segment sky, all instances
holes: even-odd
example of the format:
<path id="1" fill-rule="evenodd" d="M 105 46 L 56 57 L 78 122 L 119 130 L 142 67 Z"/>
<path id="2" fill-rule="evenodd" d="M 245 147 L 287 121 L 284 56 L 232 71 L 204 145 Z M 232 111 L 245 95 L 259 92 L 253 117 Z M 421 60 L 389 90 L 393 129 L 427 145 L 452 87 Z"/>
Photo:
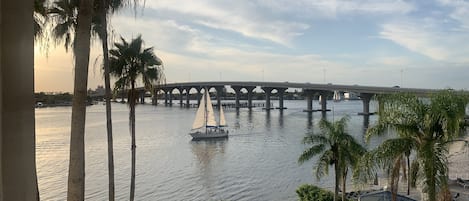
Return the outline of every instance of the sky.
<path id="1" fill-rule="evenodd" d="M 146 47 L 154 47 L 155 54 L 163 61 L 167 82 L 210 81 L 256 81 L 325 83 L 376 86 L 396 86 L 418 88 L 440 88 L 469 89 L 469 0 L 429 0 L 411 1 L 371 0 L 239 0 L 235 1 L 223 0 L 147 0 L 135 9 L 131 7 L 114 14 L 111 19 L 113 43 L 122 37 L 129 41 L 141 33 Z M 60 45 L 56 47 L 49 47 L 47 53 L 41 45 L 35 45 L 35 90 L 50 92 L 73 92 L 73 56 Z M 99 40 L 93 40 L 91 50 L 88 87 L 93 89 L 104 83 L 100 65 L 102 58 Z"/>

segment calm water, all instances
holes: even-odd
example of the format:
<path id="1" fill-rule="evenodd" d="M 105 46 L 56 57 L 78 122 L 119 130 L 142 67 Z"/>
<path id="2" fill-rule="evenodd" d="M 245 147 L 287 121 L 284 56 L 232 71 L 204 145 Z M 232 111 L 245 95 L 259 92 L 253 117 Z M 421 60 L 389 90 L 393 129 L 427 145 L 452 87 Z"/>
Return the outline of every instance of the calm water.
<path id="1" fill-rule="evenodd" d="M 285 106 L 289 108 L 282 113 L 278 109 L 267 112 L 255 107 L 251 112 L 247 109 L 240 109 L 238 113 L 233 109 L 225 110 L 226 119 L 230 127 L 230 139 L 211 141 L 192 141 L 188 134 L 196 111 L 195 108 L 188 109 L 177 106 L 167 107 L 148 104 L 137 106 L 136 115 L 137 157 L 136 196 L 137 200 L 296 200 L 295 190 L 300 184 L 310 183 L 333 189 L 333 173 L 318 181 L 312 174 L 315 158 L 299 167 L 296 160 L 306 147 L 300 142 L 307 132 L 318 131 L 317 123 L 323 115 L 317 112 L 310 116 L 302 111 L 306 106 L 306 101 L 286 101 Z M 36 109 L 37 171 L 41 200 L 65 200 L 67 181 L 71 108 L 66 107 Z M 107 148 L 104 104 L 87 107 L 86 140 L 86 200 L 105 200 L 108 194 L 107 187 Z M 128 107 L 124 104 L 115 103 L 113 107 L 113 117 L 116 196 L 117 200 L 128 200 L 130 180 L 130 137 L 128 125 Z M 362 101 L 328 102 L 328 107 L 335 112 L 328 112 L 326 117 L 330 120 L 337 119 L 346 114 L 351 116 L 349 131 L 361 142 L 364 128 L 364 117 L 356 114 L 362 110 Z M 378 116 L 371 116 L 370 123 L 374 122 Z M 320 108 L 316 101 L 313 107 Z M 376 110 L 373 103 L 370 110 Z"/>

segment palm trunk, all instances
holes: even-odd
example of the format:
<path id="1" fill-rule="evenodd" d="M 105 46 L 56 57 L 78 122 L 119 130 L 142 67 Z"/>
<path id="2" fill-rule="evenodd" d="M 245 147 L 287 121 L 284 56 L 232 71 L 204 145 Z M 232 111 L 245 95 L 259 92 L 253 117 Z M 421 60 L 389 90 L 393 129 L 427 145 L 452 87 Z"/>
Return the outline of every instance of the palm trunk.
<path id="1" fill-rule="evenodd" d="M 130 201 L 134 201 L 135 191 L 135 172 L 136 166 L 135 168 L 136 162 L 136 157 L 135 128 L 135 103 L 134 90 L 135 84 L 133 80 L 132 84 L 131 89 L 129 93 L 129 99 L 128 101 L 130 105 L 130 111 L 131 131 L 131 176 L 130 197 Z"/>
<path id="2" fill-rule="evenodd" d="M 344 169 L 342 176 L 342 201 L 343 201 L 347 200 L 345 199 L 346 197 L 346 181 L 347 173 L 347 169 Z"/>
<path id="3" fill-rule="evenodd" d="M 103 58 L 104 72 L 105 84 L 106 118 L 107 131 L 108 153 L 108 175 L 109 179 L 108 183 L 109 193 L 109 201 L 114 201 L 115 199 L 114 169 L 113 150 L 112 120 L 111 115 L 111 105 L 110 98 L 111 100 L 110 77 L 110 72 L 108 50 L 108 41 L 107 26 L 107 22 L 106 7 L 105 0 L 100 0 L 100 16 L 102 28 L 100 31 L 100 35 L 102 42 Z"/>
<path id="4" fill-rule="evenodd" d="M 410 195 L 411 178 L 410 163 L 410 159 L 409 155 L 406 154 L 407 164 L 407 174 L 408 172 L 407 180 L 407 195 Z"/>
<path id="5" fill-rule="evenodd" d="M 91 25 L 93 0 L 82 0 L 80 3 L 77 21 L 77 26 L 74 44 L 75 64 L 74 94 L 73 98 L 71 128 L 69 172 L 68 181 L 67 201 L 83 201 L 85 192 L 85 160 L 84 137 L 86 114 L 87 81 L 88 79 L 88 70 L 90 47 L 90 33 Z"/>
<path id="6" fill-rule="evenodd" d="M 391 173 L 391 187 L 392 201 L 396 201 L 397 199 L 398 185 L 399 181 L 399 177 L 401 162 L 401 156 L 394 161 L 393 167 Z"/>
<path id="7" fill-rule="evenodd" d="M 332 200 L 337 201 L 338 199 L 339 188 L 340 180 L 340 170 L 338 164 L 336 163 L 338 162 L 334 163 L 335 173 L 335 184 L 334 199 Z"/>

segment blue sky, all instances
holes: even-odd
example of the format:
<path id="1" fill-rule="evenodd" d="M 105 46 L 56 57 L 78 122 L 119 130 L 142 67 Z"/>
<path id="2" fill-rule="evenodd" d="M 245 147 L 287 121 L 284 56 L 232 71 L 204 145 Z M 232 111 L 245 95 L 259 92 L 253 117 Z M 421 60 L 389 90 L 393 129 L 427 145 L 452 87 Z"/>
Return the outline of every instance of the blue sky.
<path id="1" fill-rule="evenodd" d="M 141 33 L 146 46 L 154 46 L 156 54 L 164 61 L 167 82 L 230 80 L 235 81 L 279 81 L 387 86 L 402 85 L 401 87 L 469 89 L 469 1 L 457 0 L 423 0 L 419 1 L 363 0 L 350 1 L 346 0 L 239 0 L 235 1 L 209 0 L 146 0 L 144 7 L 138 7 L 136 16 L 131 7 L 114 15 L 111 20 L 116 41 L 120 35 L 129 40 Z M 36 91 L 72 91 L 73 59 L 59 48 L 50 51 L 48 57 L 41 53 L 36 53 Z M 94 61 L 99 57 L 99 42 L 95 42 L 91 57 L 90 78 L 89 87 L 93 88 L 103 83 L 101 73 Z M 60 85 L 52 81 L 65 83 Z"/>

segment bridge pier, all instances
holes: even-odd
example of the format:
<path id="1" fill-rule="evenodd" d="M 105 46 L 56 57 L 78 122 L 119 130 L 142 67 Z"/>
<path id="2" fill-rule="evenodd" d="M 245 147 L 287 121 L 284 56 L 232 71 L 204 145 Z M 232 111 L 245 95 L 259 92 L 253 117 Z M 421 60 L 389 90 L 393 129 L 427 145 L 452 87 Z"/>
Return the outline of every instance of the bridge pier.
<path id="1" fill-rule="evenodd" d="M 285 107 L 284 106 L 284 92 L 285 92 L 287 88 L 276 88 L 276 89 L 278 92 L 279 103 L 279 107 L 276 108 L 282 110 L 284 109 L 288 109 Z"/>
<path id="2" fill-rule="evenodd" d="M 321 106 L 321 110 L 319 111 L 323 112 L 332 111 L 329 109 L 327 109 L 327 92 L 325 91 L 321 91 L 320 93 L 320 97 L 321 101 L 320 102 Z"/>
<path id="3" fill-rule="evenodd" d="M 190 106 L 190 92 L 191 88 L 185 88 L 186 94 L 186 108 L 189 108 Z"/>
<path id="4" fill-rule="evenodd" d="M 217 86 L 216 88 L 215 86 L 217 98 L 217 103 L 219 109 L 222 105 L 221 102 L 222 94 L 224 87 L 225 86 Z"/>
<path id="5" fill-rule="evenodd" d="M 197 97 L 196 95 L 197 99 L 197 106 L 201 105 L 200 104 L 201 94 L 202 87 L 198 87 L 197 89 L 196 87 L 197 93 Z"/>
<path id="6" fill-rule="evenodd" d="M 164 98 L 164 102 L 165 106 L 168 106 L 169 92 L 169 91 L 164 90 L 164 95 L 165 93 Z"/>
<path id="7" fill-rule="evenodd" d="M 249 86 L 247 87 L 243 87 L 247 90 L 248 104 L 248 108 L 251 109 L 252 109 L 252 99 L 253 91 L 255 88 L 256 87 Z"/>
<path id="8" fill-rule="evenodd" d="M 159 90 L 157 89 L 155 89 L 152 94 L 152 105 L 157 105 L 158 103 L 158 94 Z"/>
<path id="9" fill-rule="evenodd" d="M 143 90 L 139 92 L 140 99 L 140 103 L 143 104 L 145 104 L 145 99 L 144 101 L 145 95 L 145 91 Z"/>
<path id="10" fill-rule="evenodd" d="M 271 109 L 270 105 L 270 101 L 271 91 L 274 89 L 270 87 L 262 87 L 263 91 L 264 89 L 265 95 L 266 100 L 265 107 L 264 109 L 269 110 Z"/>
<path id="11" fill-rule="evenodd" d="M 367 93 L 362 93 L 359 95 L 362 101 L 363 105 L 363 112 L 357 114 L 362 115 L 372 115 L 375 113 L 370 113 L 369 108 L 369 104 L 371 99 L 374 95 L 375 94 Z"/>
<path id="12" fill-rule="evenodd" d="M 235 92 L 235 108 L 238 109 L 240 108 L 240 99 L 241 91 L 242 87 L 236 86 L 231 86 L 231 87 Z"/>
<path id="13" fill-rule="evenodd" d="M 173 94 L 173 89 L 170 89 L 169 94 L 169 106 L 172 107 L 173 103 L 172 104 L 173 99 L 173 95 L 172 92 Z"/>
<path id="14" fill-rule="evenodd" d="M 184 99 L 183 94 L 183 90 L 185 90 L 181 87 L 180 87 L 176 89 L 180 90 L 179 91 L 179 97 L 180 95 L 179 99 L 179 103 L 180 107 L 183 107 L 183 97 Z"/>
<path id="15" fill-rule="evenodd" d="M 314 92 L 313 90 L 303 89 L 303 92 L 306 97 L 307 103 L 307 109 L 302 111 L 306 112 L 313 112 L 313 96 Z"/>

